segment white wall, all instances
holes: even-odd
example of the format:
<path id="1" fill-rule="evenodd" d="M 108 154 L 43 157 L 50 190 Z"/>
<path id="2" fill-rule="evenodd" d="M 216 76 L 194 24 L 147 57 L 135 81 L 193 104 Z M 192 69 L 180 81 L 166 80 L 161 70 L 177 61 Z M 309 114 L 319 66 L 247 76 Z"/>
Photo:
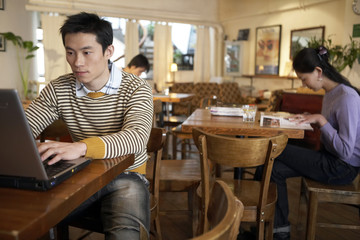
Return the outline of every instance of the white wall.
<path id="1" fill-rule="evenodd" d="M 282 34 L 280 56 L 280 75 L 283 75 L 285 63 L 289 60 L 290 42 L 290 30 L 325 25 L 325 36 L 333 35 L 332 39 L 335 43 L 344 44 L 348 42 L 348 37 L 352 32 L 353 24 L 360 24 L 360 17 L 352 12 L 351 8 L 352 0 L 232 0 L 153 0 L 150 5 L 148 0 L 102 0 L 100 11 L 110 11 L 114 15 L 148 16 L 148 18 L 171 19 L 176 19 L 180 22 L 195 22 L 200 21 L 204 23 L 214 24 L 218 19 L 224 28 L 224 33 L 228 36 L 228 40 L 236 39 L 239 29 L 250 28 L 250 34 L 245 54 L 246 61 L 244 74 L 254 74 L 255 50 L 255 35 L 256 27 L 282 24 Z M 34 14 L 30 11 L 25 11 L 26 0 L 5 0 L 5 11 L 0 11 L 0 32 L 12 31 L 22 36 L 26 40 L 31 39 L 34 33 Z M 16 81 L 18 77 L 13 47 L 8 43 L 6 53 L 0 52 L 0 68 L 2 72 L 2 79 L 0 83 L 0 87 L 20 87 L 20 80 Z M 293 83 L 289 80 L 255 79 L 254 84 L 256 90 L 268 89 L 291 88 Z M 344 73 L 356 87 L 360 87 L 360 67 L 357 63 L 350 72 L 347 68 Z M 193 71 L 180 71 L 175 74 L 176 82 L 184 82 L 193 81 Z M 245 78 L 234 78 L 241 85 L 250 85 L 250 80 Z M 72 3 L 60 9 L 76 11 L 80 9 L 74 9 Z M 80 3 L 98 3 L 98 0 L 85 0 Z M 42 0 L 28 0 L 32 2 L 45 2 Z M 295 88 L 301 84 L 295 79 Z M 224 80 L 234 81 L 233 77 Z M 89 10 L 87 7 L 81 10 Z M 74 0 L 75 5 L 79 4 Z"/>
<path id="2" fill-rule="evenodd" d="M 282 31 L 280 55 L 280 75 L 284 75 L 284 69 L 286 62 L 290 60 L 290 36 L 291 30 L 321 26 L 325 26 L 325 37 L 332 36 L 331 38 L 335 44 L 345 44 L 349 42 L 349 37 L 352 33 L 353 24 L 360 24 L 360 17 L 352 12 L 351 8 L 352 0 L 309 0 L 305 1 L 297 0 L 279 0 L 275 1 L 267 0 L 260 0 L 256 1 L 248 0 L 223 0 L 219 2 L 219 15 L 220 21 L 224 28 L 224 32 L 228 36 L 228 40 L 236 40 L 239 29 L 250 28 L 250 33 L 244 61 L 245 63 L 243 74 L 254 74 L 255 66 L 255 49 L 256 29 L 257 27 L 282 24 Z M 292 83 L 288 80 L 255 79 L 254 84 L 255 90 L 268 89 L 290 88 Z M 355 86 L 360 87 L 360 77 L 359 64 L 355 65 L 350 73 L 343 72 Z M 236 78 L 240 85 L 250 85 L 250 80 L 245 78 Z M 301 82 L 295 79 L 295 87 L 300 86 Z"/>
<path id="3" fill-rule="evenodd" d="M 36 26 L 35 21 L 36 21 L 35 14 L 31 12 L 25 10 L 25 5 L 28 0 L 5 0 L 5 10 L 0 10 L 0 32 L 6 32 L 10 31 L 17 35 L 19 35 L 25 40 L 30 40 L 35 41 L 35 28 L 32 26 Z M 6 42 L 6 52 L 0 52 L 0 67 L 1 71 L 0 88 L 16 88 L 20 93 L 22 90 L 21 81 L 19 73 L 17 69 L 17 65 L 15 48 L 10 42 Z M 35 79 L 36 73 L 33 69 L 36 69 L 34 64 L 32 64 L 32 70 L 30 72 L 29 80 Z M 31 62 L 36 62 L 34 57 Z"/>

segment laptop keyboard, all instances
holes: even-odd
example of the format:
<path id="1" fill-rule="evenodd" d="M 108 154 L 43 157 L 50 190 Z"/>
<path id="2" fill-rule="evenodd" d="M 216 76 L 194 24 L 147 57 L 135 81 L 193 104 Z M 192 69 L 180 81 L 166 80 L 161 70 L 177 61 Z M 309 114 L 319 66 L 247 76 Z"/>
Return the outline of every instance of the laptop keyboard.
<path id="1" fill-rule="evenodd" d="M 63 160 L 59 161 L 52 165 L 48 165 L 47 162 L 51 159 L 48 159 L 43 162 L 43 163 L 45 170 L 49 178 L 74 165 L 76 165 L 75 164 L 64 161 Z"/>

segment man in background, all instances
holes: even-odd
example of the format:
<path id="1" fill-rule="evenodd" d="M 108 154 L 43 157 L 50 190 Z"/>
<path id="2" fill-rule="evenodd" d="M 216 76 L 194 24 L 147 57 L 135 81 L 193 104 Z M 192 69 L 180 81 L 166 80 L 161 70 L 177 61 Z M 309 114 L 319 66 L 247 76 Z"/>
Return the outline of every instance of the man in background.
<path id="1" fill-rule="evenodd" d="M 139 77 L 140 77 L 141 74 L 146 71 L 147 74 L 148 70 L 149 72 L 150 66 L 148 59 L 144 56 L 145 55 L 139 54 L 132 58 L 132 59 L 127 66 L 123 69 L 125 72 L 133 74 Z"/>

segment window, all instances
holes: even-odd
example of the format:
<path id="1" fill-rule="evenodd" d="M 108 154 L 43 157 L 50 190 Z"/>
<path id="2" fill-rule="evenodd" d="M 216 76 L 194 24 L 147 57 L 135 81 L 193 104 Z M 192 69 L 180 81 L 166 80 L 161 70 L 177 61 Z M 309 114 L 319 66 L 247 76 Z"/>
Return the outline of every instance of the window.
<path id="1" fill-rule="evenodd" d="M 178 66 L 178 70 L 193 70 L 194 58 L 196 39 L 196 27 L 192 25 L 186 24 L 173 23 L 172 28 L 172 39 L 174 47 L 174 61 Z"/>

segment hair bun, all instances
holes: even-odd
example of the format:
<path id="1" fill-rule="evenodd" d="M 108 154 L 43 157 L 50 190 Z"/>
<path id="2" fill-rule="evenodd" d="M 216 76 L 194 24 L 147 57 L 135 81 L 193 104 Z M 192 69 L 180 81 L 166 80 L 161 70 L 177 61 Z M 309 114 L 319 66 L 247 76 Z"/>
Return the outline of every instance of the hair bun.
<path id="1" fill-rule="evenodd" d="M 328 58 L 328 55 L 329 57 L 328 51 L 324 46 L 320 46 L 320 48 L 319 46 L 317 50 L 316 48 L 317 55 L 319 56 L 320 60 L 326 60 L 327 62 Z"/>

